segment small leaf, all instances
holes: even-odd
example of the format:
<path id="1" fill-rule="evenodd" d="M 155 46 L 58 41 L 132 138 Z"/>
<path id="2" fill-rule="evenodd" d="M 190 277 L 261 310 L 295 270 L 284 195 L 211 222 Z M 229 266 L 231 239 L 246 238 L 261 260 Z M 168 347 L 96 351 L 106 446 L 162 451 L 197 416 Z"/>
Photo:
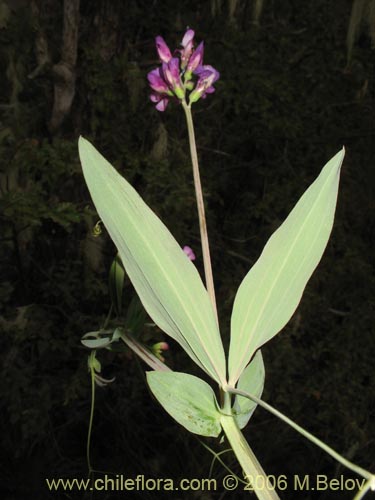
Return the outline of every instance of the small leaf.
<path id="1" fill-rule="evenodd" d="M 117 316 L 120 316 L 122 308 L 122 302 L 123 288 L 125 275 L 125 271 L 120 258 L 118 254 L 114 259 L 110 268 L 109 277 L 109 289 L 111 300 Z"/>
<path id="2" fill-rule="evenodd" d="M 148 314 L 159 327 L 178 342 L 195 362 L 222 386 L 226 386 L 226 368 L 224 351 L 214 313 L 208 295 L 197 270 L 163 223 L 144 202 L 132 187 L 105 159 L 90 143 L 81 137 L 79 141 L 79 150 L 85 179 L 100 217 L 107 229 L 118 250 L 127 274 L 132 282 Z"/>
<path id="3" fill-rule="evenodd" d="M 221 430 L 220 418 L 221 414 L 217 408 L 217 404 L 214 392 L 210 386 L 202 380 L 194 376 L 185 373 L 153 371 L 154 372 L 147 372 L 147 380 L 150 388 L 155 397 L 168 413 L 179 423 L 189 431 L 198 435 L 216 437 L 220 434 Z"/>
<path id="4" fill-rule="evenodd" d="M 111 342 L 110 338 L 108 337 L 101 337 L 95 336 L 95 339 L 93 334 L 98 332 L 89 332 L 82 337 L 81 342 L 84 346 L 90 349 L 95 349 L 107 347 Z"/>
<path id="5" fill-rule="evenodd" d="M 239 379 L 237 386 L 238 389 L 256 396 L 260 398 L 263 391 L 265 376 L 265 370 L 262 355 L 260 350 L 258 350 L 253 359 L 245 369 Z M 237 395 L 236 396 L 233 407 L 235 418 L 240 429 L 244 428 L 248 422 L 256 408 L 257 404 L 247 398 Z"/>
<path id="6" fill-rule="evenodd" d="M 101 371 L 101 365 L 100 361 L 96 358 L 96 352 L 97 351 L 93 350 L 88 357 L 88 364 L 89 372 L 92 368 L 95 372 L 100 373 Z"/>
<path id="7" fill-rule="evenodd" d="M 316 180 L 305 192 L 284 222 L 268 241 L 260 257 L 242 282 L 235 298 L 231 322 L 231 338 L 229 356 L 229 386 L 234 387 L 242 372 L 256 350 L 280 331 L 290 319 L 300 300 L 304 289 L 310 277 L 320 260 L 327 244 L 333 223 L 337 197 L 340 170 L 344 155 L 344 148 L 328 162 Z"/>
<path id="8" fill-rule="evenodd" d="M 82 337 L 81 342 L 85 347 L 92 349 L 96 349 L 108 347 L 112 343 L 118 341 L 121 336 L 119 328 L 113 331 L 109 330 L 101 331 L 88 332 Z"/>

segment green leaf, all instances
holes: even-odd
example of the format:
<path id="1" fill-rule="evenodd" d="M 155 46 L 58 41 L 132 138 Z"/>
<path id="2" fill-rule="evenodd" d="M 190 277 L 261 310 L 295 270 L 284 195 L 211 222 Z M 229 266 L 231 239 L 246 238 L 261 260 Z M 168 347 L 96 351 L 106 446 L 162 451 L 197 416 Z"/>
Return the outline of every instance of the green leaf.
<path id="1" fill-rule="evenodd" d="M 109 277 L 109 289 L 111 300 L 117 316 L 120 316 L 122 307 L 122 302 L 123 288 L 125 275 L 125 271 L 120 258 L 118 254 L 114 259 L 110 268 Z"/>
<path id="2" fill-rule="evenodd" d="M 332 228 L 337 197 L 340 170 L 344 155 L 344 148 L 328 162 L 319 176 L 303 195 L 285 221 L 271 237 L 258 260 L 241 283 L 234 302 L 231 324 L 231 338 L 229 356 L 229 385 L 233 387 L 256 350 L 280 331 L 289 320 L 296 309 L 308 280 L 319 262 L 326 246 Z"/>
<path id="3" fill-rule="evenodd" d="M 147 312 L 156 324 L 179 343 L 196 363 L 221 385 L 226 386 L 226 371 L 224 351 L 214 313 L 206 290 L 196 269 L 166 227 L 144 202 L 132 187 L 105 159 L 90 143 L 81 137 L 79 141 L 79 149 L 84 175 L 93 200 L 99 214 L 118 250 L 127 274 L 132 282 Z"/>
<path id="4" fill-rule="evenodd" d="M 82 337 L 81 342 L 85 347 L 92 349 L 106 348 L 112 343 L 118 341 L 120 338 L 120 330 L 118 328 L 113 331 L 109 330 L 105 330 L 89 332 Z"/>
<path id="5" fill-rule="evenodd" d="M 220 418 L 221 414 L 217 408 L 217 404 L 214 392 L 208 384 L 195 376 L 183 373 L 170 371 L 170 372 L 153 371 L 147 373 L 147 380 L 150 388 L 155 397 L 164 408 L 175 420 L 189 431 L 198 435 L 216 437 L 220 434 L 221 430 Z"/>
<path id="6" fill-rule="evenodd" d="M 265 376 L 265 370 L 262 355 L 260 350 L 258 350 L 253 359 L 245 369 L 241 375 L 236 388 L 253 395 L 259 398 L 261 397 L 263 391 Z M 256 403 L 237 394 L 235 400 L 233 407 L 235 418 L 240 429 L 244 428 L 247 424 L 253 413 L 257 405 Z"/>

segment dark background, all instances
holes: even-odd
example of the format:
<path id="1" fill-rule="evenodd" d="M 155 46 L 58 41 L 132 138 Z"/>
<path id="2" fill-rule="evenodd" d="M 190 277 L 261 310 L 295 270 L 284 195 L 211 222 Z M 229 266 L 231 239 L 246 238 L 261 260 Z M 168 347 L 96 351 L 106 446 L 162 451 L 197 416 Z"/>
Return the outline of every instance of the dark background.
<path id="1" fill-rule="evenodd" d="M 80 20 L 74 35 L 74 1 L 57 1 L 0 1 L 0 162 L 1 286 L 0 468 L 2 499 L 84 498 L 83 492 L 48 493 L 44 477 L 87 477 L 85 450 L 90 403 L 90 380 L 87 368 L 88 351 L 79 343 L 82 335 L 101 326 L 110 306 L 107 274 L 116 250 L 105 232 L 95 239 L 91 231 L 98 219 L 83 180 L 77 152 L 77 136 L 84 135 L 122 172 L 169 227 L 181 245 L 190 245 L 197 254 L 197 266 L 202 270 L 198 226 L 184 116 L 178 104 L 171 104 L 165 113 L 158 113 L 149 101 L 146 73 L 158 64 L 153 38 L 160 33 L 172 48 L 177 47 L 187 26 L 196 30 L 196 41 L 205 40 L 205 61 L 222 73 L 215 94 L 193 106 L 223 338 L 227 345 L 230 313 L 236 289 L 271 235 L 329 158 L 345 144 L 346 154 L 333 233 L 321 263 L 308 284 L 298 310 L 280 335 L 263 348 L 266 368 L 265 399 L 359 465 L 375 471 L 374 448 L 375 384 L 373 318 L 374 279 L 372 265 L 374 234 L 374 50 L 370 24 L 375 22 L 373 0 L 347 0 L 302 2 L 297 0 L 123 1 L 80 1 Z M 105 388 L 97 388 L 91 460 L 95 469 L 134 478 L 137 474 L 168 479 L 208 477 L 212 456 L 195 437 L 177 425 L 150 396 L 144 378 L 144 367 L 128 352 L 118 354 L 107 350 L 98 353 L 105 376 L 116 376 L 116 381 Z M 268 474 L 304 474 L 353 477 L 317 448 L 259 408 L 244 432 Z M 200 499 L 246 498 L 250 495 L 220 491 L 214 493 L 191 492 L 159 496 L 163 498 Z M 323 491 L 298 493 L 289 488 L 281 497 L 313 499 L 352 498 L 353 493 Z M 195 371 L 178 345 L 170 341 L 167 363 L 176 370 Z M 157 493 L 96 493 L 86 498 L 157 498 Z M 141 336 L 147 345 L 163 338 L 163 334 L 146 324 Z M 242 473 L 232 453 L 221 456 L 238 475 Z M 125 314 L 134 293 L 127 280 L 124 292 Z M 220 480 L 227 472 L 216 462 L 212 476 Z M 205 440 L 217 453 L 227 447 L 216 440 Z M 255 5 L 264 7 L 257 19 Z"/>

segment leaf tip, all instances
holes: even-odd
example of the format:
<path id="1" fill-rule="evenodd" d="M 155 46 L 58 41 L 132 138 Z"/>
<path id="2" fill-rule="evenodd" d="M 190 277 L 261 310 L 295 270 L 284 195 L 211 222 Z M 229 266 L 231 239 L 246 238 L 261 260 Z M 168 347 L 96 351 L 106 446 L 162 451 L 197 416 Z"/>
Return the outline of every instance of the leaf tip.
<path id="1" fill-rule="evenodd" d="M 80 151 L 81 149 L 84 145 L 90 144 L 88 140 L 86 139 L 81 135 L 80 135 L 78 140 L 78 144 Z"/>

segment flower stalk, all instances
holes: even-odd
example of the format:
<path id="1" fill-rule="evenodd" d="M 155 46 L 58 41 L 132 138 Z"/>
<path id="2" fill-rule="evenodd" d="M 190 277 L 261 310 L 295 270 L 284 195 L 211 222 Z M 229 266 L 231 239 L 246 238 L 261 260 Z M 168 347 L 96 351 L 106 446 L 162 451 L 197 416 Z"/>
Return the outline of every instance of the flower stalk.
<path id="1" fill-rule="evenodd" d="M 218 317 L 214 285 L 211 261 L 208 236 L 207 225 L 205 214 L 205 210 L 199 168 L 195 137 L 193 121 L 190 104 L 189 106 L 183 99 L 182 104 L 185 113 L 187 124 L 191 157 L 193 170 L 194 184 L 196 197 L 199 221 L 202 250 L 204 266 L 206 286 L 214 311 L 218 323 Z"/>

